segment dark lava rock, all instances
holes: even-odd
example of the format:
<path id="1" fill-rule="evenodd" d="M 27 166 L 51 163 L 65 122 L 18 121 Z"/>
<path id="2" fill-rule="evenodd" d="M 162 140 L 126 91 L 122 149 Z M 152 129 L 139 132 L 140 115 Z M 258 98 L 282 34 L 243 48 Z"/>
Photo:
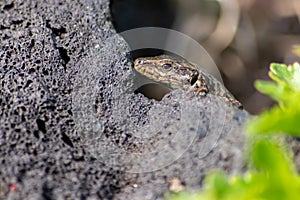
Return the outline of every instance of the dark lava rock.
<path id="1" fill-rule="evenodd" d="M 0 1 L 0 36 L 1 40 L 0 61 L 0 106 L 0 199 L 161 199 L 169 189 L 170 179 L 178 178 L 187 189 L 198 189 L 201 185 L 204 175 L 213 168 L 220 168 L 230 172 L 239 172 L 243 166 L 242 152 L 243 134 L 242 126 L 248 114 L 236 108 L 217 96 L 196 97 L 180 90 L 173 91 L 160 101 L 149 100 L 141 94 L 135 94 L 135 75 L 129 55 L 130 50 L 125 41 L 117 35 L 110 21 L 109 2 L 104 0 L 75 2 L 71 1 L 31 1 Z"/>

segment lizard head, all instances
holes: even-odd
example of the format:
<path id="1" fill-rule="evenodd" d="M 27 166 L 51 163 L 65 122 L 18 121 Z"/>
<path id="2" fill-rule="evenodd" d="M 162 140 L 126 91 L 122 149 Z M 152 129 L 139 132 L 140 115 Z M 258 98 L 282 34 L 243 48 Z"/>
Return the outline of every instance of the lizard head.
<path id="1" fill-rule="evenodd" d="M 147 77 L 157 82 L 160 82 L 166 84 L 172 88 L 184 88 L 182 89 L 188 88 L 196 83 L 199 79 L 199 71 L 193 68 L 191 64 L 183 60 L 178 59 L 170 56 L 164 55 L 159 55 L 161 56 L 149 57 L 137 58 L 134 63 L 134 67 L 138 72 Z"/>

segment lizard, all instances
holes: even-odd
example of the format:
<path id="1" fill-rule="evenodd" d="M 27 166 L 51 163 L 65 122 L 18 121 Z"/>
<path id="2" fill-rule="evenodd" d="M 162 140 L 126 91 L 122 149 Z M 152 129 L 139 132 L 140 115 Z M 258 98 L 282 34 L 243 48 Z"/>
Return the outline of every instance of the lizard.
<path id="1" fill-rule="evenodd" d="M 215 95 L 222 97 L 227 101 L 231 103 L 241 109 L 242 108 L 242 104 L 234 98 L 232 94 L 224 87 L 224 85 L 217 80 L 211 75 L 207 73 L 200 69 L 197 65 L 180 58 L 177 58 L 164 54 L 152 57 L 142 57 L 135 59 L 134 64 L 134 69 L 141 74 L 154 81 L 165 85 L 172 89 L 181 89 L 194 92 L 196 95 L 205 96 L 209 93 Z"/>

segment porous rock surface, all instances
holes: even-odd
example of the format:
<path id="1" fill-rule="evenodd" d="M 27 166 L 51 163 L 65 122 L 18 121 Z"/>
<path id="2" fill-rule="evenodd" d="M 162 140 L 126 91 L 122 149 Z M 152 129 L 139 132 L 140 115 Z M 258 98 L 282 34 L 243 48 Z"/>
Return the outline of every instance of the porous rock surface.
<path id="1" fill-rule="evenodd" d="M 229 104 L 221 98 L 216 96 L 197 97 L 180 90 L 173 91 L 161 101 L 150 100 L 141 94 L 135 94 L 134 73 L 129 54 L 130 50 L 125 41 L 116 35 L 110 20 L 109 2 L 104 0 L 76 1 L 0 1 L 0 88 L 0 199 L 162 199 L 169 190 L 173 178 L 179 179 L 186 189 L 199 189 L 205 174 L 214 168 L 220 168 L 230 172 L 239 172 L 243 166 L 242 152 L 243 134 L 242 126 L 247 117 L 247 113 Z"/>

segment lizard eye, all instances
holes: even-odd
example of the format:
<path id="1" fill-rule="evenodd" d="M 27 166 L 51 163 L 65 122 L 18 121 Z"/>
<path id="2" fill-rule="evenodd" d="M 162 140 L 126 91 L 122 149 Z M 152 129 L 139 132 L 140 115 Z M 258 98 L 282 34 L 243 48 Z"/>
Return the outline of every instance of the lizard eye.
<path id="1" fill-rule="evenodd" d="M 172 64 L 166 63 L 162 65 L 163 68 L 168 70 L 169 69 L 173 66 L 170 65 Z"/>
<path id="2" fill-rule="evenodd" d="M 143 60 L 138 60 L 135 62 L 139 65 L 142 65 L 144 63 Z"/>

